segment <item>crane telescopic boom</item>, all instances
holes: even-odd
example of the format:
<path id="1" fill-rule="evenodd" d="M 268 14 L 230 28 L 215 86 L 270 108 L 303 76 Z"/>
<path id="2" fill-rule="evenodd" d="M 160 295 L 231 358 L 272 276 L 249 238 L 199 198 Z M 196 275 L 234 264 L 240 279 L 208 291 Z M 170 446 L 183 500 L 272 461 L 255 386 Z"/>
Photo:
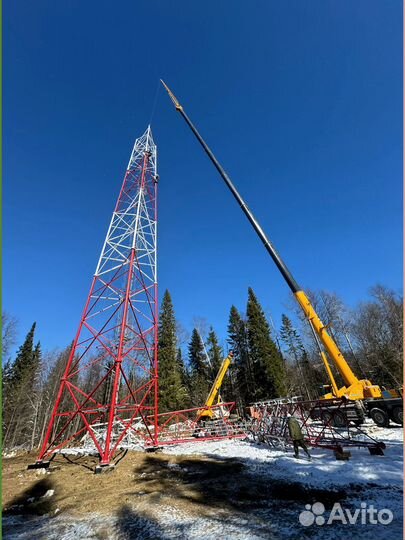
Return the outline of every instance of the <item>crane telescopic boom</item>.
<path id="1" fill-rule="evenodd" d="M 326 326 L 322 323 L 305 292 L 301 289 L 284 262 L 252 213 L 227 174 L 190 119 L 177 99 L 165 83 L 161 80 L 171 99 L 176 109 L 181 115 L 199 142 L 224 181 L 254 229 L 285 280 L 326 350 L 342 377 L 346 386 L 338 389 L 336 397 L 346 396 L 351 399 L 362 399 L 368 397 L 377 398 L 382 396 L 381 389 L 366 379 L 359 380 L 351 369 L 337 345 L 327 331 Z"/>
<path id="2" fill-rule="evenodd" d="M 230 351 L 227 357 L 223 361 L 217 374 L 209 393 L 204 406 L 204 409 L 198 411 L 198 419 L 207 418 L 213 418 L 214 414 L 211 408 L 218 396 L 218 404 L 221 401 L 219 392 L 224 380 L 226 374 L 231 364 L 233 357 L 233 351 Z"/>

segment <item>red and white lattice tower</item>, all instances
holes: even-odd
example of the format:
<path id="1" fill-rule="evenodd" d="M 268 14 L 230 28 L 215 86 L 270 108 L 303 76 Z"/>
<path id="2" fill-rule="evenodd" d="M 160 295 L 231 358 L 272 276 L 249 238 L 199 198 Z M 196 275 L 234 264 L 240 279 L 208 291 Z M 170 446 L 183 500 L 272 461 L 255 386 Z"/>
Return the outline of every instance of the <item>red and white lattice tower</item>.
<path id="1" fill-rule="evenodd" d="M 36 466 L 43 464 L 54 454 L 84 438 L 91 442 L 100 456 L 100 466 L 109 465 L 128 434 L 140 432 L 148 438 L 148 444 L 158 445 L 158 369 L 157 346 L 158 305 L 157 290 L 157 153 L 150 127 L 135 142 L 121 189 L 104 243 L 70 355 L 62 379 L 50 421 Z"/>

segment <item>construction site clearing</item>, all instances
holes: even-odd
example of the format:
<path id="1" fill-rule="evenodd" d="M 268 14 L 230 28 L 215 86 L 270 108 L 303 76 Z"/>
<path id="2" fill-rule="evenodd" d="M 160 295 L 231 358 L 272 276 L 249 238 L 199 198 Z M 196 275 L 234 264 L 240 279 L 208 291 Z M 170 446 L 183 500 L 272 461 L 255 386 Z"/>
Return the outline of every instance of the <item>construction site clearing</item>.
<path id="1" fill-rule="evenodd" d="M 92 538 L 96 539 L 225 538 L 245 539 L 283 538 L 329 538 L 325 529 L 297 527 L 299 515 L 307 503 L 322 502 L 329 511 L 337 501 L 346 508 L 357 508 L 363 499 L 379 508 L 391 508 L 395 517 L 389 525 L 352 526 L 355 539 L 368 538 L 397 538 L 402 537 L 402 451 L 403 431 L 401 427 L 380 428 L 369 421 L 362 427 L 370 437 L 385 443 L 385 455 L 374 456 L 362 448 L 352 448 L 352 460 L 336 460 L 330 450 L 323 448 L 311 448 L 312 460 L 294 459 L 291 447 L 280 448 L 253 441 L 252 436 L 245 440 L 227 439 L 170 445 L 156 453 L 129 450 L 111 474 L 95 475 L 93 471 L 98 461 L 96 457 L 77 454 L 57 455 L 48 469 L 27 470 L 27 465 L 34 460 L 36 454 L 15 452 L 3 458 L 3 479 L 4 537 L 11 540 Z M 344 525 L 345 534 L 351 535 L 351 525 Z M 328 532 L 336 537 L 336 526 Z"/>
<path id="2" fill-rule="evenodd" d="M 118 452 L 133 442 L 126 440 L 134 434 L 144 440 L 145 445 L 155 449 L 161 444 L 174 444 L 198 439 L 243 438 L 249 431 L 249 427 L 231 422 L 230 410 L 225 414 L 220 393 L 221 385 L 232 361 L 233 351 L 224 359 L 203 408 L 175 411 L 159 415 L 157 256 L 157 194 L 159 179 L 157 172 L 157 149 L 150 126 L 135 142 L 78 329 L 68 359 L 45 435 L 37 459 L 28 466 L 33 469 L 47 468 L 55 457 L 85 437 L 100 458 L 94 472 L 105 472 L 115 467 Z M 403 425 L 402 388 L 385 389 L 366 378 L 359 378 L 346 360 L 326 325 L 321 321 L 308 296 L 298 284 L 231 180 L 174 95 L 165 83 L 161 81 L 175 107 L 198 141 L 250 223 L 293 294 L 311 329 L 329 380 L 322 398 L 310 404 L 303 402 L 297 406 L 287 402 L 285 411 L 270 402 L 252 412 L 252 417 L 259 426 L 258 441 L 271 444 L 285 440 L 285 414 L 298 414 L 311 446 L 333 449 L 337 458 L 350 458 L 350 453 L 344 450 L 345 446 L 365 446 L 373 455 L 382 455 L 385 443 L 368 439 L 364 432 L 349 430 L 341 437 L 334 427 L 360 426 L 368 416 L 378 427 L 388 427 L 391 423 Z M 87 371 L 97 364 L 103 369 L 90 389 L 81 388 Z M 339 373 L 344 384 L 339 387 L 331 366 Z M 301 432 L 293 445 L 304 445 Z M 323 425 L 312 429 L 317 420 Z M 212 424 L 205 430 L 205 421 Z M 214 416 L 217 421 L 212 429 Z"/>
<path id="3" fill-rule="evenodd" d="M 5 537 L 11 540 L 38 539 L 145 539 L 198 538 L 267 539 L 336 538 L 337 528 L 323 528 L 325 511 L 333 512 L 336 504 L 343 505 L 353 518 L 374 505 L 391 521 L 346 521 L 344 533 L 356 539 L 402 537 L 403 400 L 401 388 L 386 389 L 365 378 L 359 378 L 347 362 L 329 330 L 320 319 L 306 293 L 300 287 L 226 173 L 169 88 L 163 83 L 172 101 L 238 203 L 293 294 L 312 332 L 328 378 L 323 397 L 313 400 L 293 396 L 252 403 L 247 410 L 233 402 L 223 403 L 220 390 L 233 358 L 233 351 L 224 359 L 204 404 L 188 409 L 159 413 L 157 254 L 157 153 L 150 126 L 135 144 L 83 312 L 39 453 L 12 451 L 4 456 L 3 495 Z M 82 388 L 86 373 L 96 364 L 103 368 L 90 388 Z M 332 366 L 344 383 L 338 385 Z M 318 528 L 304 528 L 315 522 Z"/>

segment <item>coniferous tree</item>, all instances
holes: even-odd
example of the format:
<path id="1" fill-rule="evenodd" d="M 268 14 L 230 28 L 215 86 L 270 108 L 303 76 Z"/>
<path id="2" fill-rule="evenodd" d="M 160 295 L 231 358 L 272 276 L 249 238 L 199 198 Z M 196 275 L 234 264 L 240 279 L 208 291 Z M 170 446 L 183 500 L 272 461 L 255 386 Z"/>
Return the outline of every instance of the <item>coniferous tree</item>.
<path id="1" fill-rule="evenodd" d="M 27 412 L 27 421 L 25 427 L 25 433 L 22 434 L 23 439 L 27 439 L 30 435 L 30 450 L 34 449 L 39 444 L 38 435 L 39 414 L 40 412 L 43 395 L 42 361 L 42 352 L 40 342 L 38 342 L 33 351 L 33 361 L 36 366 L 33 372 L 34 377 L 31 383 L 31 392 L 27 394 L 28 399 L 29 409 Z"/>
<path id="2" fill-rule="evenodd" d="M 12 366 L 12 373 L 10 382 L 13 386 L 17 386 L 25 376 L 25 375 L 33 363 L 34 342 L 34 338 L 36 323 L 34 322 L 25 339 L 23 343 L 18 350 L 16 358 Z"/>
<path id="3" fill-rule="evenodd" d="M 252 360 L 256 390 L 256 399 L 270 399 L 286 395 L 286 378 L 284 362 L 276 345 L 271 337 L 269 325 L 265 317 L 264 312 L 252 289 L 248 288 L 247 319 L 248 340 L 250 356 Z"/>
<path id="4" fill-rule="evenodd" d="M 191 407 L 192 405 L 190 401 L 190 377 L 185 365 L 181 348 L 179 347 L 177 350 L 177 358 L 176 356 L 177 367 L 179 371 L 182 388 L 184 389 L 184 400 L 181 406 L 185 408 Z"/>
<path id="5" fill-rule="evenodd" d="M 246 324 L 236 307 L 232 306 L 230 312 L 228 328 L 228 342 L 234 354 L 235 376 L 236 395 L 235 397 L 241 410 L 254 400 L 256 396 L 256 388 L 248 344 Z"/>
<path id="6" fill-rule="evenodd" d="M 212 369 L 212 376 L 215 377 L 219 370 L 223 360 L 223 353 L 222 349 L 219 344 L 217 335 L 211 326 L 206 342 L 207 350 L 208 357 L 209 357 Z"/>
<path id="7" fill-rule="evenodd" d="M 213 383 L 221 367 L 225 357 L 222 347 L 219 345 L 219 341 L 217 335 L 211 326 L 207 339 L 207 353 L 210 360 L 211 368 L 211 377 L 210 382 Z M 234 369 L 234 362 L 232 362 L 223 380 L 219 393 L 223 402 L 231 401 L 236 399 L 232 386 L 231 373 Z"/>
<path id="8" fill-rule="evenodd" d="M 2 393 L 3 415 L 4 420 L 4 408 L 9 397 L 9 393 L 8 391 L 10 388 L 13 375 L 13 365 L 11 359 L 8 359 L 5 363 L 2 369 Z"/>
<path id="9" fill-rule="evenodd" d="M 3 385 L 2 390 L 3 399 L 2 403 L 3 433 L 3 444 L 6 448 L 9 445 L 15 429 L 16 418 L 18 414 L 19 396 L 24 373 L 32 362 L 34 336 L 36 323 L 34 322 L 23 343 L 18 350 L 17 356 L 14 362 L 8 361 L 5 367 L 5 371 L 2 382 Z"/>
<path id="10" fill-rule="evenodd" d="M 300 393 L 298 394 L 307 399 L 312 399 L 313 394 L 311 385 L 309 369 L 310 369 L 308 357 L 300 336 L 292 324 L 291 320 L 284 314 L 282 314 L 282 324 L 280 332 L 280 337 L 284 344 L 290 360 L 293 364 L 293 367 L 291 371 L 293 384 L 291 389 L 294 394 Z"/>
<path id="11" fill-rule="evenodd" d="M 298 357 L 305 351 L 302 340 L 299 334 L 293 325 L 290 319 L 284 314 L 282 314 L 282 326 L 280 330 L 280 336 L 282 340 L 286 346 L 287 350 L 294 357 Z"/>
<path id="12" fill-rule="evenodd" d="M 210 387 L 210 375 L 202 340 L 198 331 L 194 327 L 192 334 L 188 351 L 190 370 L 190 382 L 191 400 L 194 406 L 200 406 L 206 401 Z"/>
<path id="13" fill-rule="evenodd" d="M 159 341 L 158 345 L 159 363 L 159 411 L 164 412 L 182 409 L 186 405 L 187 395 L 187 391 L 182 382 L 182 375 L 180 366 L 178 362 L 178 357 L 176 333 L 176 324 L 172 300 L 169 292 L 167 289 L 164 294 L 160 315 L 159 326 Z"/>
<path id="14" fill-rule="evenodd" d="M 30 415 L 32 412 L 32 403 L 31 399 L 38 379 L 38 373 L 40 369 L 41 356 L 39 343 L 34 348 L 34 338 L 36 323 L 34 323 L 18 351 L 15 361 L 7 367 L 7 374 L 3 389 L 3 429 L 4 437 L 3 442 L 5 447 L 12 447 L 16 445 L 28 444 L 27 433 L 31 419 Z"/>
<path id="15" fill-rule="evenodd" d="M 312 359 L 306 349 L 304 351 L 301 362 L 303 369 L 303 371 L 306 375 L 307 382 L 310 394 L 310 399 L 318 399 L 321 397 L 323 384 L 325 379 L 324 373 L 316 368 Z"/>

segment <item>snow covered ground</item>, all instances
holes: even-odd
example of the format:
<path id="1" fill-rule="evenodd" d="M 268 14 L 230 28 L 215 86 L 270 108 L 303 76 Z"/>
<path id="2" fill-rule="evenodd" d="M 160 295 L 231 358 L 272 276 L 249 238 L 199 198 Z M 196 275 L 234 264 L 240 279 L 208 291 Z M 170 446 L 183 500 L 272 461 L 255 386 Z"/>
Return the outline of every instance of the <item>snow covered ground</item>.
<path id="1" fill-rule="evenodd" d="M 308 485 L 339 486 L 345 486 L 351 483 L 361 484 L 368 483 L 401 488 L 403 480 L 403 430 L 397 427 L 381 428 L 369 424 L 366 429 L 371 436 L 379 441 L 384 441 L 387 446 L 384 452 L 385 456 L 371 456 L 367 449 L 351 449 L 352 457 L 347 461 L 337 461 L 330 450 L 311 449 L 312 461 L 308 461 L 300 450 L 301 459 L 297 460 L 293 457 L 293 451 L 287 452 L 281 450 L 271 449 L 267 446 L 236 440 L 225 440 L 217 442 L 205 442 L 184 444 L 165 449 L 165 453 L 180 455 L 205 455 L 218 458 L 233 457 L 249 463 L 249 470 L 255 471 L 273 478 L 281 478 L 286 481 L 295 482 L 299 481 Z"/>
<path id="2" fill-rule="evenodd" d="M 385 456 L 371 456 L 367 449 L 351 449 L 351 459 L 347 461 L 337 461 L 332 451 L 317 449 L 311 449 L 312 461 L 303 456 L 297 461 L 292 453 L 242 441 L 226 441 L 181 445 L 166 450 L 167 453 L 184 454 L 203 454 L 210 457 L 221 458 L 234 457 L 248 465 L 249 472 L 267 478 L 270 483 L 279 480 L 293 484 L 297 482 L 307 487 L 326 488 L 330 491 L 344 489 L 347 493 L 347 498 L 341 503 L 342 511 L 336 509 L 331 523 L 327 524 L 330 512 L 321 513 L 325 520 L 323 525 L 302 526 L 299 520 L 299 514 L 308 508 L 292 506 L 291 510 L 296 512 L 297 531 L 289 519 L 285 519 L 285 527 L 281 522 L 279 530 L 280 538 L 305 538 L 324 539 L 340 537 L 347 534 L 353 539 L 384 539 L 388 536 L 393 539 L 401 539 L 403 534 L 403 430 L 395 425 L 389 428 L 379 428 L 370 422 L 363 429 L 373 438 L 386 442 Z M 377 512 L 370 514 L 370 509 L 382 510 L 386 509 L 392 512 L 392 522 L 386 524 L 369 522 L 378 519 Z M 357 509 L 359 509 L 357 521 L 352 525 L 343 521 L 349 521 L 346 509 L 354 516 Z M 389 520 L 391 514 L 382 512 L 382 517 Z M 252 532 L 252 536 L 247 535 L 246 538 L 262 538 Z M 307 500 L 312 504 L 314 500 Z M 326 501 L 318 500 L 322 504 Z"/>
<path id="3" fill-rule="evenodd" d="M 239 440 L 227 440 L 216 442 L 198 442 L 168 447 L 163 452 L 169 456 L 204 456 L 217 460 L 235 460 L 243 465 L 244 486 L 274 486 L 274 496 L 249 498 L 246 508 L 237 506 L 234 512 L 225 511 L 219 502 L 216 513 L 189 514 L 184 508 L 158 502 L 155 508 L 148 507 L 148 517 L 137 508 L 129 505 L 118 515 L 110 516 L 91 514 L 82 519 L 74 519 L 65 513 L 51 518 L 45 516 L 32 518 L 27 528 L 27 521 L 17 516 L 6 517 L 4 538 L 11 540 L 40 540 L 107 539 L 118 540 L 137 539 L 144 540 L 151 539 L 218 540 L 218 538 L 242 540 L 299 540 L 303 539 L 326 540 L 348 537 L 352 540 L 382 540 L 388 538 L 395 540 L 402 538 L 403 509 L 402 489 L 403 477 L 403 430 L 398 427 L 382 429 L 369 424 L 366 429 L 371 436 L 386 443 L 385 456 L 371 456 L 367 449 L 353 449 L 350 461 L 337 461 L 330 450 L 311 449 L 312 461 L 294 458 L 291 450 L 287 452 Z M 182 468 L 181 464 L 170 463 L 171 468 Z M 237 472 L 229 480 L 237 483 Z M 389 519 L 393 516 L 390 523 L 380 523 Z M 245 483 L 250 476 L 251 482 Z"/>

